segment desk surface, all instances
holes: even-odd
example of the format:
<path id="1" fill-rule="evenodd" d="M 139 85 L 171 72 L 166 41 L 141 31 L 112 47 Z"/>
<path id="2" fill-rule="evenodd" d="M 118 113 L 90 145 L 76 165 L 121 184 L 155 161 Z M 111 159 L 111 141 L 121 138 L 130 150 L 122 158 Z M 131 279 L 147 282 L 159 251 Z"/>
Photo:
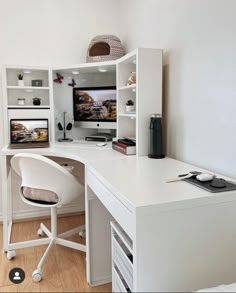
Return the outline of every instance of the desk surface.
<path id="1" fill-rule="evenodd" d="M 7 147 L 2 148 L 2 155 L 13 155 L 20 152 L 32 152 L 47 156 L 55 156 L 73 159 L 84 163 L 87 167 L 133 214 L 138 207 L 154 205 L 159 205 L 161 209 L 175 209 L 191 207 L 198 205 L 236 200 L 236 191 L 222 192 L 217 194 L 213 194 L 190 184 L 186 182 L 164 183 L 169 179 L 174 178 L 179 174 L 187 173 L 194 170 L 199 171 L 204 171 L 196 167 L 173 159 L 167 158 L 159 160 L 150 159 L 146 157 L 126 156 L 119 153 L 113 150 L 109 147 L 99 147 L 83 144 L 54 144 L 50 148 L 32 149 L 10 149 Z M 224 178 L 229 179 L 229 178 L 222 176 Z"/>
<path id="2" fill-rule="evenodd" d="M 186 182 L 182 181 L 170 183 L 166 183 L 167 180 L 174 178 L 179 174 L 187 173 L 190 171 L 206 171 L 204 170 L 188 164 L 169 158 L 158 160 L 149 159 L 148 157 L 127 157 L 121 160 L 108 160 L 104 162 L 100 161 L 96 161 L 92 163 L 90 169 L 104 184 L 117 197 L 133 212 L 138 207 L 154 205 L 160 205 L 161 209 L 176 209 L 212 203 L 216 203 L 233 200 L 236 200 L 236 191 L 222 192 L 215 194 L 209 192 L 192 185 Z M 220 176 L 226 179 L 230 179 L 224 176 Z"/>
<path id="3" fill-rule="evenodd" d="M 120 158 L 125 158 L 126 156 L 122 154 L 112 150 L 110 146 L 99 147 L 95 144 L 89 143 L 59 143 L 55 144 L 51 144 L 49 148 L 41 148 L 19 149 L 12 149 L 7 146 L 3 147 L 1 154 L 9 156 L 24 152 L 31 153 L 35 153 L 46 156 L 55 156 L 68 158 L 72 159 L 77 160 L 85 164 L 89 164 L 89 162 L 100 160 L 106 160 Z"/>

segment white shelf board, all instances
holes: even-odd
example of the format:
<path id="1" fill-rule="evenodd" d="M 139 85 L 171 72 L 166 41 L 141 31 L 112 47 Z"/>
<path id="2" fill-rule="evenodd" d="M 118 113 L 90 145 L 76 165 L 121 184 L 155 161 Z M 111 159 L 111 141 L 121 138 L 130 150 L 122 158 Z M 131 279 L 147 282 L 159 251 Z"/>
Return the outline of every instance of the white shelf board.
<path id="1" fill-rule="evenodd" d="M 33 109 L 31 108 L 36 109 L 50 109 L 50 106 L 46 105 L 41 105 L 37 106 L 31 105 L 26 105 L 22 106 L 16 105 L 10 105 L 9 104 L 8 109 Z"/>
<path id="2" fill-rule="evenodd" d="M 103 68 L 107 69 L 107 72 L 115 72 L 116 68 L 116 60 L 110 60 L 112 61 L 93 62 L 89 63 L 85 63 L 73 65 L 69 65 L 58 67 L 54 66 L 53 69 L 54 73 L 56 71 L 61 71 L 71 73 L 72 70 L 78 70 L 79 72 L 80 73 L 99 72 L 99 69 Z"/>
<path id="3" fill-rule="evenodd" d="M 48 71 L 49 69 L 49 67 L 47 66 L 37 66 L 21 65 L 5 65 L 5 68 L 8 70 L 23 70 L 21 71 L 25 70 L 40 71 Z"/>
<path id="4" fill-rule="evenodd" d="M 130 85 L 119 87 L 118 89 L 119 91 L 132 90 L 136 90 L 136 84 L 132 84 L 134 85 Z"/>
<path id="5" fill-rule="evenodd" d="M 136 118 L 136 113 L 118 113 L 118 116 L 121 117 L 125 117 Z"/>
<path id="6" fill-rule="evenodd" d="M 24 90 L 49 90 L 49 87 L 37 87 L 33 86 L 35 87 L 29 86 L 22 86 L 24 87 L 18 86 L 7 86 L 7 89 L 11 89 Z"/>

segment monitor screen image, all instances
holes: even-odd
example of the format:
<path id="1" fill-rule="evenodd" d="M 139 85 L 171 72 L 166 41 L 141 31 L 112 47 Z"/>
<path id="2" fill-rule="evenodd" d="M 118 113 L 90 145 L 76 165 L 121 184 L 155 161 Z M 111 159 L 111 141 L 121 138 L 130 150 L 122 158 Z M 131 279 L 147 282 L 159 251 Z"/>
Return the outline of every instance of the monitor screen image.
<path id="1" fill-rule="evenodd" d="M 48 124 L 48 120 L 46 119 L 12 119 L 10 122 L 10 133 L 11 143 L 15 144 L 26 143 L 38 143 L 47 142 L 49 141 Z"/>
<path id="2" fill-rule="evenodd" d="M 117 113 L 116 106 L 116 87 L 98 87 L 94 88 L 74 88 L 73 93 L 74 118 L 75 121 L 84 121 L 89 122 L 89 121 L 93 122 L 97 121 L 98 122 L 116 122 L 116 117 Z"/>

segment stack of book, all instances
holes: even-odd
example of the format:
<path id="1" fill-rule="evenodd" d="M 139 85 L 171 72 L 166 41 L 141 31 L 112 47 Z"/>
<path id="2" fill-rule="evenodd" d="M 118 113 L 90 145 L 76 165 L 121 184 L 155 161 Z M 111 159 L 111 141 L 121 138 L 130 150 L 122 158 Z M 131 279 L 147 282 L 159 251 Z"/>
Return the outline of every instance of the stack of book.
<path id="1" fill-rule="evenodd" d="M 117 151 L 123 154 L 128 155 L 135 155 L 136 153 L 136 142 L 133 140 L 126 138 L 122 139 L 118 139 L 117 141 L 113 141 L 112 144 L 112 148 Z"/>

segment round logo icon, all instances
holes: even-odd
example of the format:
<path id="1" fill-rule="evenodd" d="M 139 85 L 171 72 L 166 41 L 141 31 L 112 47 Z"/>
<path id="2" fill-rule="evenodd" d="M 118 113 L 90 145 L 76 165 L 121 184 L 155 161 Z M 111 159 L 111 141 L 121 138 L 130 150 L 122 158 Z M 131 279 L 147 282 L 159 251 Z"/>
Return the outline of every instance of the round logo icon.
<path id="1" fill-rule="evenodd" d="M 20 268 L 13 268 L 9 273 L 9 278 L 11 282 L 15 284 L 19 284 L 23 282 L 25 278 L 25 272 Z"/>

